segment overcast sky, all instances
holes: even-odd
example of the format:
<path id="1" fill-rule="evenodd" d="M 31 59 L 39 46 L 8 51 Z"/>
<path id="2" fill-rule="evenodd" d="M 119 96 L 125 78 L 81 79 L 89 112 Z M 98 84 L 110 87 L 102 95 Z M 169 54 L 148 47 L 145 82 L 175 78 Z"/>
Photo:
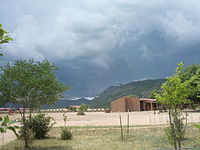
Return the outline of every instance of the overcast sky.
<path id="1" fill-rule="evenodd" d="M 107 87 L 113 85 L 120 83 L 126 83 L 137 80 L 152 78 L 161 78 L 172 75 L 178 62 L 183 61 L 186 66 L 196 63 L 200 63 L 200 2 L 197 0 L 169 0 L 88 0 L 0 0 L 0 22 L 6 30 L 8 30 L 14 41 L 10 44 L 4 45 L 4 57 L 1 58 L 1 62 L 32 58 L 36 60 L 47 59 L 59 66 L 60 70 L 57 73 L 58 79 L 66 84 L 70 84 L 73 88 L 67 95 L 80 96 L 94 96 Z"/>

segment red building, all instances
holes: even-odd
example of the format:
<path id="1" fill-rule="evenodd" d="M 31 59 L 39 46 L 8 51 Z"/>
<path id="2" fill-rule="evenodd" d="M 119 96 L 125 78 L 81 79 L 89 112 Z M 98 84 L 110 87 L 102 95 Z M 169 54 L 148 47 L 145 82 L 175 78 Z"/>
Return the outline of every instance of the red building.
<path id="1" fill-rule="evenodd" d="M 155 99 L 138 98 L 127 97 L 123 97 L 121 98 L 120 98 L 111 102 L 111 108 L 112 112 L 120 112 L 137 111 L 143 111 L 156 110 L 158 108 L 158 104 L 157 104 Z"/>

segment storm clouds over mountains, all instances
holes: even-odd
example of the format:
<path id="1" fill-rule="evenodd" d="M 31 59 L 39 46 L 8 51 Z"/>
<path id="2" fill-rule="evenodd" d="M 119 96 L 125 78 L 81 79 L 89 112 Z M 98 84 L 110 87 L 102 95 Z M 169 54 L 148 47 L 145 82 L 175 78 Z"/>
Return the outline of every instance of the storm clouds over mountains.
<path id="1" fill-rule="evenodd" d="M 73 1 L 67 0 L 36 0 L 32 1 L 22 0 L 0 0 L 0 19 L 5 29 L 9 31 L 14 40 L 11 44 L 4 45 L 4 57 L 1 58 L 2 63 L 6 61 L 12 61 L 18 59 L 34 58 L 36 60 L 48 59 L 56 64 L 61 69 L 56 72 L 58 79 L 74 88 L 66 94 L 76 96 L 94 96 L 110 85 L 115 85 L 121 83 L 125 83 L 137 80 L 151 78 L 160 78 L 168 76 L 172 74 L 178 62 L 183 61 L 186 66 L 195 63 L 200 63 L 200 12 L 199 14 L 200 6 L 198 0 L 193 0 L 189 1 L 185 0 L 181 1 L 175 0 L 169 1 L 151 0 L 147 1 L 143 0 L 77 0 Z"/>

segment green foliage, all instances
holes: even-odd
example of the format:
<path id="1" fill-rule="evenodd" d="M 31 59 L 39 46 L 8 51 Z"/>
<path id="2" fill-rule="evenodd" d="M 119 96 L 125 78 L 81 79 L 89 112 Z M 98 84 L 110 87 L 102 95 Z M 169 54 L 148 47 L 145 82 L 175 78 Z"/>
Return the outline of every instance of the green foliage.
<path id="1" fill-rule="evenodd" d="M 71 129 L 70 131 L 69 129 L 65 127 L 66 128 L 62 128 L 61 131 L 61 140 L 71 140 L 73 136 L 72 131 L 71 133 Z"/>
<path id="2" fill-rule="evenodd" d="M 187 97 L 188 97 L 190 93 L 189 87 L 187 82 L 182 83 L 182 82 L 178 76 L 176 75 L 172 76 L 174 77 L 169 77 L 168 80 L 160 87 L 163 89 L 163 93 L 161 95 L 157 95 L 157 97 L 156 97 L 159 103 L 166 105 L 169 107 L 176 107 L 178 105 L 183 105 L 187 103 Z"/>
<path id="3" fill-rule="evenodd" d="M 191 65 L 186 68 L 182 68 L 178 73 L 179 78 L 183 81 L 181 82 L 187 82 L 185 81 L 189 82 L 190 86 L 190 88 L 193 88 L 191 92 L 190 90 L 190 94 L 188 98 L 189 99 L 196 103 L 200 103 L 200 96 L 199 98 L 200 92 L 200 88 L 199 90 L 200 82 L 200 65 L 198 64 L 194 64 L 192 65 Z"/>
<path id="4" fill-rule="evenodd" d="M 80 110 L 81 111 L 78 111 L 77 115 L 85 115 L 84 111 Z"/>
<path id="5" fill-rule="evenodd" d="M 43 139 L 45 138 L 47 134 L 50 130 L 53 125 L 54 124 L 49 122 L 53 119 L 51 117 L 47 116 L 45 116 L 45 114 L 40 113 L 36 115 L 31 118 L 27 119 L 26 122 L 26 127 L 31 130 L 34 138 L 39 139 Z M 23 133 L 25 132 L 21 131 L 22 135 L 23 136 L 24 136 Z M 22 128 L 25 129 L 25 127 Z"/>
<path id="6" fill-rule="evenodd" d="M 164 132 L 167 139 L 170 143 L 172 146 L 174 143 L 174 131 L 170 128 L 172 127 L 169 127 L 165 128 Z"/>
<path id="7" fill-rule="evenodd" d="M 84 111 L 86 111 L 89 107 L 89 105 L 85 104 L 81 104 L 78 112 L 77 115 L 85 115 Z"/>
<path id="8" fill-rule="evenodd" d="M 81 112 L 82 111 L 86 111 L 89 107 L 89 105 L 87 104 L 81 104 L 80 107 Z"/>
<path id="9" fill-rule="evenodd" d="M 135 95 L 129 94 L 131 95 L 125 96 L 128 97 L 133 98 L 137 98 L 137 96 Z"/>
<path id="10" fill-rule="evenodd" d="M 193 77 L 190 78 L 190 80 L 183 80 L 182 77 L 182 73 L 184 69 L 183 67 L 183 63 L 181 61 L 176 69 L 176 74 L 168 78 L 166 82 L 161 86 L 162 91 L 161 92 L 156 94 L 156 99 L 157 99 L 159 103 L 164 105 L 169 109 L 169 113 L 170 127 L 166 131 L 168 138 L 171 142 L 173 141 L 174 148 L 176 149 L 181 147 L 181 142 L 182 142 L 185 131 L 185 127 L 183 123 L 184 118 L 182 117 L 181 113 L 181 109 L 183 109 L 185 104 L 187 104 L 191 103 L 188 99 L 195 90 L 193 86 L 192 87 L 192 83 L 194 83 Z"/>
<path id="11" fill-rule="evenodd" d="M 156 89 L 152 91 L 150 95 L 151 100 L 152 99 L 156 99 L 156 96 L 159 94 L 161 94 L 161 89 Z"/>
<path id="12" fill-rule="evenodd" d="M 180 107 L 187 103 L 190 103 L 188 99 L 188 98 L 193 91 L 193 89 L 190 85 L 191 82 L 187 80 L 183 82 L 178 74 L 182 71 L 183 65 L 184 64 L 180 63 L 177 68 L 176 74 L 171 77 L 167 78 L 167 81 L 161 86 L 162 92 L 163 93 L 157 94 L 156 99 L 157 99 L 159 103 L 166 105 L 170 108 L 174 108 L 177 107 L 182 108 Z"/>
<path id="13" fill-rule="evenodd" d="M 10 120 L 9 116 L 4 116 L 2 119 L 0 116 L 0 133 L 6 133 L 8 129 L 9 130 L 10 130 L 15 134 L 17 138 L 19 138 L 19 134 L 17 133 L 16 129 L 20 129 L 20 127 L 18 126 L 13 126 L 11 125 L 17 122 L 13 120 Z"/>
<path id="14" fill-rule="evenodd" d="M 34 135 L 35 138 L 40 139 L 45 138 L 47 134 L 50 130 L 53 125 L 53 122 L 51 125 L 50 122 L 52 119 L 52 118 L 48 116 L 44 116 L 46 115 L 44 114 L 39 113 L 30 120 L 30 129 L 33 131 Z"/>
<path id="15" fill-rule="evenodd" d="M 51 64 L 46 60 L 40 62 L 36 62 L 32 59 L 27 60 L 21 60 L 15 61 L 13 65 L 6 63 L 2 68 L 1 66 L 2 73 L 0 76 L 0 102 L 10 102 L 16 104 L 20 104 L 23 109 L 24 110 L 20 111 L 22 119 L 23 132 L 25 145 L 25 148 L 29 148 L 29 140 L 31 135 L 28 131 L 30 129 L 26 122 L 28 121 L 25 116 L 25 108 L 30 108 L 30 114 L 29 118 L 31 118 L 31 113 L 33 109 L 38 108 L 46 104 L 54 104 L 58 99 L 62 98 L 63 92 L 69 88 L 61 83 L 57 80 L 54 73 L 57 69 L 56 65 Z"/>
<path id="16" fill-rule="evenodd" d="M 152 90 L 160 89 L 161 84 L 167 80 L 163 79 L 157 79 L 155 80 L 151 80 L 137 81 L 123 85 L 117 86 L 113 86 L 109 88 L 104 91 L 90 103 L 90 107 L 96 107 L 109 108 L 110 106 L 111 101 L 115 100 L 121 97 L 123 97 L 129 95 L 134 95 L 137 97 L 150 98 Z"/>
<path id="17" fill-rule="evenodd" d="M 190 103 L 191 105 L 191 102 L 198 101 L 200 93 L 200 65 L 192 65 L 186 68 L 183 68 L 183 63 L 180 63 L 176 70 L 176 74 L 171 77 L 167 78 L 167 81 L 161 86 L 162 92 L 157 94 L 156 93 L 157 97 L 156 97 L 161 104 L 169 105 L 174 106 L 179 105 L 183 105 L 186 103 Z"/>
<path id="18" fill-rule="evenodd" d="M 191 65 L 186 68 L 182 68 L 182 70 L 180 70 L 178 74 L 179 74 L 179 76 L 183 82 L 189 80 L 194 76 L 197 75 L 200 69 L 200 65 L 198 64 L 193 64 Z"/>
<path id="19" fill-rule="evenodd" d="M 2 101 L 11 102 L 16 104 L 20 104 L 25 108 L 36 108 L 40 107 L 45 104 L 54 104 L 58 99 L 62 98 L 62 93 L 66 90 L 70 88 L 65 86 L 56 79 L 54 72 L 57 68 L 56 66 L 51 64 L 46 60 L 45 60 L 41 62 L 34 62 L 33 58 L 28 60 L 21 60 L 15 61 L 14 65 L 9 64 L 11 63 L 6 63 L 2 69 L 2 73 L 0 76 L 0 101 Z"/>
<path id="20" fill-rule="evenodd" d="M 192 126 L 200 130 L 200 124 L 192 124 Z"/>
<path id="21" fill-rule="evenodd" d="M 0 44 L 8 43 L 13 40 L 10 36 L 9 34 L 8 36 L 8 32 L 5 30 L 3 28 L 2 24 L 0 24 Z M 1 54 L 0 52 L 0 56 L 3 56 L 2 52 Z M 0 48 L 1 50 L 1 46 Z"/>

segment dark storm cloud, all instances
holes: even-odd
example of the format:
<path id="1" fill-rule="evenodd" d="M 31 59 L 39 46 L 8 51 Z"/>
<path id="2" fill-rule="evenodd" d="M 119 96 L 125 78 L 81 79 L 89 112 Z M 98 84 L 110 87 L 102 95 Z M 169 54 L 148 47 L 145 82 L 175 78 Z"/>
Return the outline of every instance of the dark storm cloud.
<path id="1" fill-rule="evenodd" d="M 4 60 L 11 61 L 15 59 L 32 57 L 38 60 L 48 59 L 60 66 L 61 70 L 57 73 L 59 78 L 64 82 L 71 84 L 75 88 L 74 92 L 78 92 L 82 95 L 94 95 L 106 87 L 113 84 L 128 82 L 138 79 L 164 77 L 172 74 L 177 62 L 184 61 L 188 65 L 192 63 L 199 63 L 200 49 L 200 15 L 199 11 L 200 7 L 197 0 L 186 1 L 186 0 L 181 1 L 175 0 L 169 1 L 151 0 L 149 1 L 141 0 L 76 0 L 72 1 L 68 0 L 36 0 L 32 1 L 22 0 L 0 0 L 0 19 L 5 28 L 10 31 L 11 36 L 15 39 L 13 42 L 4 46 Z"/>

